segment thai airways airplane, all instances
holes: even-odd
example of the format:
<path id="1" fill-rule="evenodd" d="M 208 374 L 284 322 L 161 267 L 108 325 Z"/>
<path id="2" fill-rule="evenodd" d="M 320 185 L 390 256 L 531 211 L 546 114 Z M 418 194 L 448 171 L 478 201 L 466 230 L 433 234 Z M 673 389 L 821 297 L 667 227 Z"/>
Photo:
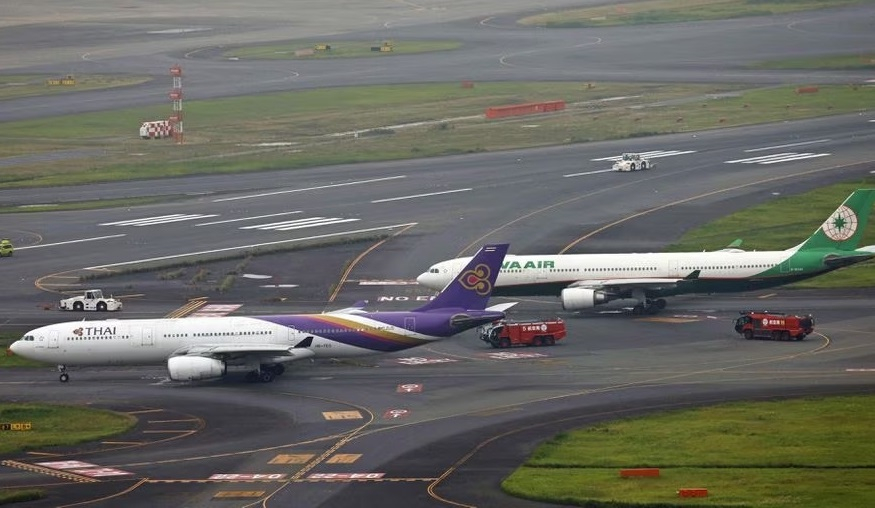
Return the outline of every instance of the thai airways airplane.
<path id="1" fill-rule="evenodd" d="M 508 244 L 485 245 L 433 300 L 412 311 L 368 312 L 358 307 L 328 313 L 242 317 L 77 321 L 48 325 L 29 332 L 10 346 L 11 352 L 26 358 L 58 365 L 61 383 L 70 380 L 65 366 L 152 365 L 166 363 L 171 380 L 198 380 L 222 377 L 229 366 L 243 366 L 249 369 L 248 379 L 269 382 L 284 372 L 284 364 L 305 358 L 362 356 L 403 350 L 433 342 L 505 317 L 504 311 L 514 303 L 486 307 Z"/>
<path id="2" fill-rule="evenodd" d="M 573 311 L 586 309 L 618 299 L 637 299 L 637 304 L 632 308 L 635 314 L 654 313 L 664 308 L 666 303 L 663 297 L 681 294 L 733 292 L 755 290 L 787 284 L 816 276 L 875 257 L 875 246 L 858 247 L 875 200 L 875 189 L 861 189 L 852 193 L 808 239 L 798 245 L 782 251 L 744 251 L 733 244 L 728 248 L 710 252 L 592 254 L 534 255 L 507 255 L 503 264 L 493 294 L 497 296 L 514 296 L 559 295 L 565 310 Z M 435 264 L 417 278 L 418 283 L 430 288 L 439 288 L 454 276 L 470 258 L 457 258 Z"/>

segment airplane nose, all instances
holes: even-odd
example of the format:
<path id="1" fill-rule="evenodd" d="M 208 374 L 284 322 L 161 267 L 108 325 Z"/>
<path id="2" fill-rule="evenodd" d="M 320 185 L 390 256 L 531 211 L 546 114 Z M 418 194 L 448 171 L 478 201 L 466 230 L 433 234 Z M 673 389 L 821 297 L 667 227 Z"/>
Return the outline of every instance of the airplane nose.
<path id="1" fill-rule="evenodd" d="M 7 351 L 8 355 L 15 354 L 17 354 L 17 350 L 21 350 L 20 341 L 14 341 L 9 347 Z"/>
<path id="2" fill-rule="evenodd" d="M 428 274 L 429 273 L 425 272 L 421 274 L 416 278 L 417 283 L 421 285 L 425 285 L 427 280 L 427 276 Z"/>

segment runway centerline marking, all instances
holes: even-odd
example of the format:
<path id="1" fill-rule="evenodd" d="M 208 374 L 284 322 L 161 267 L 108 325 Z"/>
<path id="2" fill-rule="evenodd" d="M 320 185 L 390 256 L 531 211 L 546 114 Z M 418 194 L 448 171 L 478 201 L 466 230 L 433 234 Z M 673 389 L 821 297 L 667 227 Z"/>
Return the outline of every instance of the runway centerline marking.
<path id="1" fill-rule="evenodd" d="M 103 240 L 107 239 L 111 239 L 118 238 L 126 236 L 126 234 L 118 234 L 116 235 L 111 235 L 96 237 L 73 240 L 53 243 L 19 247 L 15 247 L 16 250 L 22 250 L 39 248 L 46 247 L 65 245 L 69 244 Z"/>
<path id="2" fill-rule="evenodd" d="M 406 178 L 405 174 L 396 176 L 356 181 L 336 184 L 332 184 L 312 187 L 260 193 L 249 195 L 215 199 L 213 202 L 222 202 L 239 200 L 257 198 L 284 194 L 326 189 L 380 182 Z"/>
<path id="3" fill-rule="evenodd" d="M 744 150 L 744 152 L 754 152 L 785 148 L 792 147 L 829 142 L 832 139 L 822 139 L 810 141 L 793 143 L 764 147 Z"/>
<path id="4" fill-rule="evenodd" d="M 590 171 L 563 175 L 563 178 L 567 178 L 581 176 L 604 173 L 609 172 L 617 172 L 612 167 L 607 169 L 596 170 Z"/>
<path id="5" fill-rule="evenodd" d="M 457 189 L 445 191 L 436 192 L 432 193 L 427 193 L 405 196 L 375 200 L 371 201 L 371 203 L 380 203 L 403 200 L 419 198 L 424 197 L 428 197 L 453 193 L 472 191 L 474 189 L 470 188 L 463 188 L 461 189 Z"/>
<path id="6" fill-rule="evenodd" d="M 299 210 L 297 211 L 285 212 L 279 213 L 256 216 L 232 219 L 203 223 L 193 225 L 196 227 L 228 223 L 261 219 L 264 218 L 304 213 Z"/>

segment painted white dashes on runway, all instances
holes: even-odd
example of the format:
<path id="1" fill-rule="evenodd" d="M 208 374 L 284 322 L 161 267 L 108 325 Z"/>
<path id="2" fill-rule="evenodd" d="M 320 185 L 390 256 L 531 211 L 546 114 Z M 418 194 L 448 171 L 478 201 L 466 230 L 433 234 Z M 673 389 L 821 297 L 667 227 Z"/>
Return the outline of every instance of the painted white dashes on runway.
<path id="1" fill-rule="evenodd" d="M 772 154 L 749 158 L 726 161 L 724 162 L 728 164 L 734 164 L 738 163 L 743 164 L 758 164 L 767 165 L 821 157 L 831 155 L 830 153 L 807 153 L 785 152 L 783 153 Z"/>
<path id="2" fill-rule="evenodd" d="M 172 214 L 161 216 L 151 217 L 113 222 L 101 223 L 98 225 L 105 226 L 146 226 L 184 221 L 200 219 L 218 216 L 215 214 Z"/>
<path id="3" fill-rule="evenodd" d="M 319 217 L 310 217 L 310 218 L 262 224 L 241 227 L 238 229 L 243 229 L 247 230 L 254 229 L 262 230 L 285 231 L 337 224 L 359 221 L 361 219 L 353 218 Z"/>
<path id="4" fill-rule="evenodd" d="M 689 150 L 686 151 L 674 150 L 668 151 L 661 151 L 639 152 L 634 152 L 641 155 L 641 157 L 649 159 L 682 155 L 691 153 L 695 153 L 695 151 Z M 590 159 L 593 161 L 617 161 L 621 159 L 622 155 L 616 155 L 607 157 Z"/>

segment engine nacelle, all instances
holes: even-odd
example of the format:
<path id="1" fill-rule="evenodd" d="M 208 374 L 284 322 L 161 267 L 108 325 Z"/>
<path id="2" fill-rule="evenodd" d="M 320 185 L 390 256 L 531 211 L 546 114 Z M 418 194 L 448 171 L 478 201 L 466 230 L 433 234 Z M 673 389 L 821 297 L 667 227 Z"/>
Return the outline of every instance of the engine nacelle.
<path id="1" fill-rule="evenodd" d="M 605 303 L 610 300 L 607 294 L 601 291 L 583 288 L 567 288 L 562 290 L 561 295 L 561 301 L 564 310 L 572 311 L 591 308 L 597 305 Z"/>
<path id="2" fill-rule="evenodd" d="M 198 356 L 176 356 L 168 359 L 167 365 L 169 373 L 171 379 L 177 381 L 184 381 L 208 379 L 222 377 L 226 372 L 226 365 L 223 361 L 213 358 Z"/>

